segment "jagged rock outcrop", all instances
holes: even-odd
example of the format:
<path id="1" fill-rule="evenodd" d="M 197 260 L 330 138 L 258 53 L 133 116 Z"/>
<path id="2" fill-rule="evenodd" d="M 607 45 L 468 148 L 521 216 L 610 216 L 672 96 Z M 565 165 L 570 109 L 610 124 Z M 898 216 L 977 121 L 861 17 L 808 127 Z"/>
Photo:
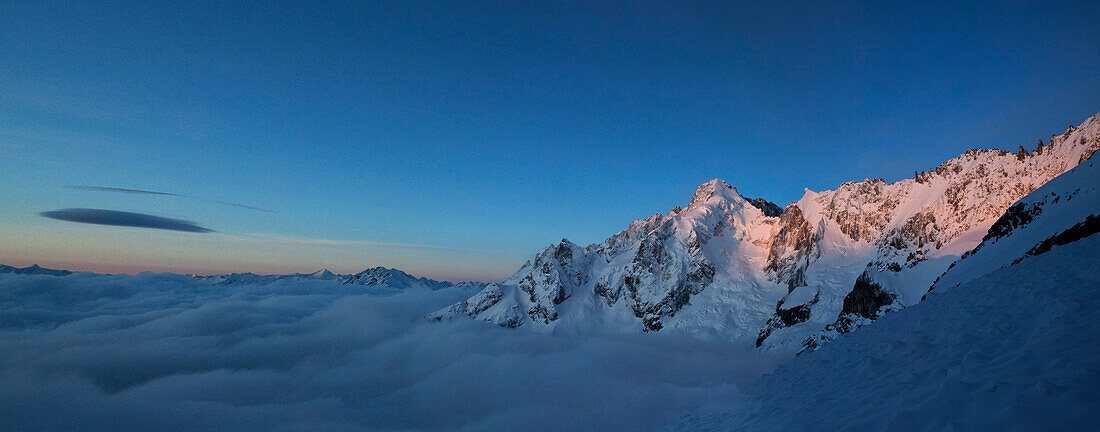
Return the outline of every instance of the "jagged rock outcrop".
<path id="1" fill-rule="evenodd" d="M 1015 204 L 991 226 L 979 245 L 961 256 L 930 285 L 929 292 L 948 290 L 1002 268 L 1014 265 L 1055 248 L 1095 235 L 1100 228 L 1100 167 L 1095 160 L 1087 159 L 1080 165 L 1033 192 Z"/>
<path id="2" fill-rule="evenodd" d="M 585 253 L 583 249 L 563 238 L 557 246 L 546 248 L 536 256 L 535 261 L 521 269 L 523 276 L 516 281 L 515 276 L 509 281 L 518 285 L 520 291 L 526 294 L 530 304 L 527 308 L 527 313 L 532 320 L 546 325 L 557 318 L 556 306 L 571 296 L 575 290 L 586 282 L 588 275 L 585 271 L 587 269 Z"/>
<path id="3" fill-rule="evenodd" d="M 856 280 L 852 290 L 844 297 L 842 309 L 835 325 L 838 331 L 842 333 L 850 331 L 859 325 L 860 320 L 874 320 L 878 318 L 883 309 L 894 304 L 897 298 L 896 294 L 887 291 L 879 284 L 874 281 L 869 273 L 865 271 Z"/>
<path id="4" fill-rule="evenodd" d="M 751 204 L 759 209 L 767 216 L 774 217 L 780 216 L 783 210 L 782 208 L 775 204 L 762 198 L 756 198 L 747 201 Z"/>
<path id="5" fill-rule="evenodd" d="M 779 215 L 778 229 L 772 241 L 764 270 L 774 275 L 774 281 L 788 285 L 788 293 L 799 287 L 806 285 L 805 272 L 811 261 L 819 257 L 820 253 L 816 246 L 818 239 L 811 227 L 804 217 L 800 207 L 793 203 Z"/>
<path id="6" fill-rule="evenodd" d="M 883 313 L 918 303 L 927 289 L 959 256 L 978 246 L 984 234 L 995 237 L 1032 217 L 1037 210 L 1012 204 L 1089 157 L 1100 145 L 1100 116 L 1093 116 L 1078 127 L 1052 137 L 1049 145 L 1041 146 L 1034 151 L 1010 153 L 1002 150 L 969 150 L 959 157 L 940 164 L 936 169 L 890 184 L 877 179 L 845 184 L 835 191 L 807 193 L 797 204 L 810 224 L 818 224 L 822 230 L 816 245 L 822 252 L 805 268 L 806 286 L 795 288 L 780 304 L 779 310 L 788 310 L 816 297 L 811 318 L 786 328 L 768 328 L 762 346 L 813 347 L 837 334 L 849 331 L 878 317 L 846 312 L 844 307 L 860 297 L 858 288 L 877 283 L 877 290 L 862 290 L 887 303 L 879 305 Z M 1008 210 L 1006 217 L 994 224 Z"/>

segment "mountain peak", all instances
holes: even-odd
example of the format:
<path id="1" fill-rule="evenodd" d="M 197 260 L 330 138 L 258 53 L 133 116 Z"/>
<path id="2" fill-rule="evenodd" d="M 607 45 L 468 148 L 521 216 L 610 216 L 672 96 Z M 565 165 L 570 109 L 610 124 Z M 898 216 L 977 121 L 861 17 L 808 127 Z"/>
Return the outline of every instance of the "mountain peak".
<path id="1" fill-rule="evenodd" d="M 309 277 L 320 279 L 324 279 L 333 278 L 337 277 L 337 275 L 326 268 L 322 269 L 314 272 L 307 275 Z"/>
<path id="2" fill-rule="evenodd" d="M 696 191 L 688 208 L 696 207 L 705 203 L 717 196 L 722 199 L 728 201 L 744 199 L 735 188 L 724 181 L 716 178 L 709 181 L 699 186 Z"/>
<path id="3" fill-rule="evenodd" d="M 451 283 L 432 280 L 424 277 L 416 277 L 398 269 L 388 268 L 380 266 L 372 268 L 368 268 L 356 274 L 352 275 L 344 281 L 344 284 L 352 284 L 374 286 L 380 286 L 384 285 L 389 287 L 402 289 L 414 286 L 423 286 L 432 289 L 444 288 L 452 285 Z"/>

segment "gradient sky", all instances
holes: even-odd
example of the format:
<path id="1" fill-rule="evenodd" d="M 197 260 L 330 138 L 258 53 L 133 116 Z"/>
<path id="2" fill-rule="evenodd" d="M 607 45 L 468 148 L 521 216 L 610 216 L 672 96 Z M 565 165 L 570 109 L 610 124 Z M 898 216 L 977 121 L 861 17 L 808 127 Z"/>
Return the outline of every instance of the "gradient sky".
<path id="1" fill-rule="evenodd" d="M 631 3 L 588 2 L 527 5 L 522 2 L 355 2 L 317 6 L 294 3 L 129 3 L 13 1 L 0 3 L 0 263 L 115 272 L 162 271 L 209 273 L 311 271 L 323 267 L 345 273 L 380 264 L 439 279 L 501 280 L 541 248 L 564 237 L 582 244 L 601 241 L 630 222 L 688 202 L 697 184 L 721 177 L 750 197 L 762 196 L 782 206 L 801 197 L 804 188 L 825 191 L 845 181 L 879 177 L 895 181 L 973 148 L 1029 148 L 1100 110 L 1100 2 L 877 2 Z M 68 208 L 108 209 L 186 220 L 215 232 L 187 232 L 75 223 L 39 215 Z M 123 193 L 72 186 L 140 189 L 177 195 Z"/>

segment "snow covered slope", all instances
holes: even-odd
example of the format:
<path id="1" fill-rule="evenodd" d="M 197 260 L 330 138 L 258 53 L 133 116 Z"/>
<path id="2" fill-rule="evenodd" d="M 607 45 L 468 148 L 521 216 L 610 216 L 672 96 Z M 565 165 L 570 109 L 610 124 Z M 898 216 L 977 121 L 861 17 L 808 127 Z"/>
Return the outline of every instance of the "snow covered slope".
<path id="1" fill-rule="evenodd" d="M 1094 430 L 1100 422 L 1100 313 L 1100 235 L 1094 235 L 1050 249 L 942 292 L 938 289 L 919 305 L 884 317 L 876 323 L 805 354 L 757 382 L 749 401 L 734 401 L 723 408 L 686 417 L 667 428 L 676 431 L 737 431 L 818 430 L 841 431 L 890 430 L 923 431 L 966 430 L 1029 431 L 1040 430 Z M 980 251 L 970 258 L 980 259 Z"/>
<path id="2" fill-rule="evenodd" d="M 793 346 L 801 341 L 803 348 L 814 348 L 837 334 L 849 331 L 892 310 L 897 310 L 919 302 L 928 288 L 959 256 L 975 248 L 992 225 L 1014 202 L 1087 159 L 1100 147 L 1100 115 L 1095 115 L 1076 128 L 1072 127 L 1030 153 L 1022 148 L 1014 154 L 997 150 L 985 151 L 973 150 L 926 173 L 889 185 L 870 186 L 865 182 L 857 186 L 846 184 L 837 191 L 818 194 L 809 201 L 806 196 L 798 203 L 827 228 L 837 227 L 844 235 L 834 234 L 836 249 L 808 269 L 807 286 L 795 289 L 779 308 L 782 313 L 807 304 L 811 312 L 803 324 L 770 326 L 761 333 L 761 341 L 772 346 Z M 849 272 L 848 285 L 827 283 L 839 270 Z M 844 263 L 831 268 L 828 261 Z M 806 301 L 811 291 L 814 300 Z M 865 269 L 855 266 L 866 262 Z"/>
<path id="3" fill-rule="evenodd" d="M 994 271 L 1047 252 L 1060 245 L 1066 244 L 1097 233 L 1100 229 L 1100 170 L 1095 159 L 1090 159 L 1035 191 L 1016 203 L 994 224 L 978 246 L 958 259 L 945 274 L 936 280 L 931 290 L 944 291 Z"/>
<path id="4" fill-rule="evenodd" d="M 720 179 L 699 186 L 688 206 L 639 220 L 602 243 L 581 247 L 565 240 L 547 247 L 502 284 L 493 285 L 469 299 L 429 315 L 436 320 L 468 316 L 512 327 L 524 326 L 545 331 L 567 328 L 609 328 L 627 331 L 682 331 L 697 335 L 749 341 L 770 348 L 798 349 L 815 346 L 823 339 L 850 330 L 889 311 L 914 305 L 957 257 L 975 247 L 995 220 L 1017 200 L 1091 156 L 1100 145 L 1100 114 L 1029 151 L 972 150 L 931 170 L 891 184 L 879 179 L 845 183 L 833 191 L 807 193 L 776 216 L 775 207 L 762 200 L 748 200 Z"/>

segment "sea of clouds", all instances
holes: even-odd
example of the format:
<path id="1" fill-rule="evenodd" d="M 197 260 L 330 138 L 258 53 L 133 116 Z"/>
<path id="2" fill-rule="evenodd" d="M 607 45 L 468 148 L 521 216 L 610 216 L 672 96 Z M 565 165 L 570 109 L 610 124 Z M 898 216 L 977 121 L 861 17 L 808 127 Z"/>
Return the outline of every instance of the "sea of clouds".
<path id="1" fill-rule="evenodd" d="M 654 430 L 689 411 L 740 400 L 745 389 L 783 360 L 738 345 L 663 334 L 545 334 L 466 320 L 430 324 L 422 315 L 472 295 L 470 288 L 402 291 L 341 284 L 331 281 L 285 280 L 263 285 L 216 285 L 207 280 L 172 274 L 98 275 L 79 273 L 67 276 L 0 274 L 0 428 L 7 430 L 232 430 L 236 431 L 361 430 Z"/>

